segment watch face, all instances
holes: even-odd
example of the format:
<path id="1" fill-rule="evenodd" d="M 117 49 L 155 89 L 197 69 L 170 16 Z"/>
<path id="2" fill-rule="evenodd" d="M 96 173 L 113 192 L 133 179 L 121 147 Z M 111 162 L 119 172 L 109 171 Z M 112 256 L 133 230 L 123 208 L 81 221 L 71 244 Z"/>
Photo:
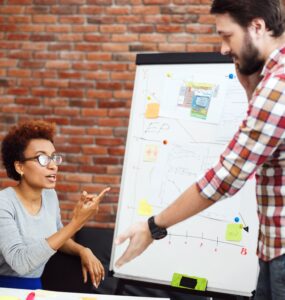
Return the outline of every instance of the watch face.
<path id="1" fill-rule="evenodd" d="M 153 238 L 159 240 L 157 239 L 161 239 L 164 238 L 167 234 L 167 230 L 164 228 L 158 228 L 158 230 L 152 234 L 152 236 Z"/>
<path id="2" fill-rule="evenodd" d="M 163 238 L 167 235 L 167 231 L 166 228 L 162 228 L 157 226 L 154 221 L 154 217 L 150 217 L 148 220 L 148 223 L 152 238 L 158 240 Z"/>

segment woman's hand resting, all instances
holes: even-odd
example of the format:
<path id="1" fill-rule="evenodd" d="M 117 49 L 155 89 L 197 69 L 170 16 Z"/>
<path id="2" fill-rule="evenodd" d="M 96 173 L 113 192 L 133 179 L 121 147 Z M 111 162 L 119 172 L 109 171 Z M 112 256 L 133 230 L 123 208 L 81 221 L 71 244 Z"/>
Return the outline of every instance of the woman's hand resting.
<path id="1" fill-rule="evenodd" d="M 84 282 L 85 283 L 87 282 L 88 274 L 88 272 L 92 283 L 97 289 L 102 279 L 103 281 L 105 276 L 105 271 L 103 266 L 102 264 L 92 252 L 89 248 L 84 248 L 80 251 L 79 255 L 81 260 L 82 270 Z"/>

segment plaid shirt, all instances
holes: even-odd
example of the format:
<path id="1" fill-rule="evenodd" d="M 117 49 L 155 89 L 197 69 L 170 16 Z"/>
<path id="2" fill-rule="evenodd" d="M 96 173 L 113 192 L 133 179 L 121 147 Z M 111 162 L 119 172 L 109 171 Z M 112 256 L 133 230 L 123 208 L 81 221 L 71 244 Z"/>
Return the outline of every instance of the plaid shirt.
<path id="1" fill-rule="evenodd" d="M 256 89 L 249 103 L 247 115 L 241 126 L 220 157 L 218 164 L 207 172 L 197 183 L 198 188 L 202 196 L 215 201 L 231 196 L 240 190 L 248 178 L 256 172 L 256 190 L 258 206 L 258 213 L 260 224 L 257 254 L 263 261 L 268 261 L 285 253 L 285 139 L 285 46 L 272 52 L 264 67 L 262 73 L 263 77 Z"/>

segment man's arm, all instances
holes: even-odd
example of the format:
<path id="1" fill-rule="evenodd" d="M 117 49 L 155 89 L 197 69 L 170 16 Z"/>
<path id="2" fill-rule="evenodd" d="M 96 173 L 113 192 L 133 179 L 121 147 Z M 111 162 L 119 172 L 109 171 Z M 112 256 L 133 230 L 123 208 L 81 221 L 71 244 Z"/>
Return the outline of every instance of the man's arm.
<path id="1" fill-rule="evenodd" d="M 176 201 L 169 205 L 168 207 L 155 217 L 155 222 L 159 227 L 163 227 L 167 228 L 192 216 L 207 208 L 215 202 L 207 199 L 201 196 L 196 183 L 193 184 L 178 197 Z M 153 240 L 150 234 L 147 222 L 141 222 L 133 225 L 125 232 L 117 237 L 116 242 L 117 246 L 118 245 L 129 239 L 131 240 L 127 249 L 124 253 L 117 261 L 115 265 L 119 267 L 128 262 L 139 255 L 151 244 Z"/>

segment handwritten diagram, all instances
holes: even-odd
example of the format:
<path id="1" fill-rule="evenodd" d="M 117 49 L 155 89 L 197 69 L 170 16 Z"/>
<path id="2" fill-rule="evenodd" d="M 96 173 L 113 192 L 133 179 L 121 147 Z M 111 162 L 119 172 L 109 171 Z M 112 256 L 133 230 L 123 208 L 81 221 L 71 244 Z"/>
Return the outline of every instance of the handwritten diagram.
<path id="1" fill-rule="evenodd" d="M 117 232 L 121 232 L 137 221 L 146 220 L 149 216 L 157 214 L 169 205 L 207 170 L 215 164 L 246 114 L 247 101 L 235 75 L 233 64 L 208 66 L 205 72 L 205 65 L 140 66 L 137 71 L 123 176 L 120 198 L 120 205 L 116 228 Z M 152 246 L 140 257 L 118 271 L 122 276 L 167 283 L 174 272 L 207 277 L 209 288 L 215 290 L 233 289 L 245 294 L 255 286 L 257 267 L 257 259 L 255 255 L 257 232 L 257 224 L 254 183 L 252 178 L 239 193 L 232 197 L 217 203 L 206 210 L 168 229 L 168 237 Z M 146 265 L 152 265 L 163 251 L 162 264 L 150 271 Z M 119 257 L 125 247 L 115 248 L 114 258 Z M 177 257 L 174 267 L 170 267 L 166 260 Z M 236 270 L 237 280 L 228 282 L 232 275 L 232 270 Z M 239 276 L 245 272 L 250 280 L 240 280 Z M 218 269 L 221 278 L 215 277 Z M 187 263 L 183 258 L 187 257 Z"/>

